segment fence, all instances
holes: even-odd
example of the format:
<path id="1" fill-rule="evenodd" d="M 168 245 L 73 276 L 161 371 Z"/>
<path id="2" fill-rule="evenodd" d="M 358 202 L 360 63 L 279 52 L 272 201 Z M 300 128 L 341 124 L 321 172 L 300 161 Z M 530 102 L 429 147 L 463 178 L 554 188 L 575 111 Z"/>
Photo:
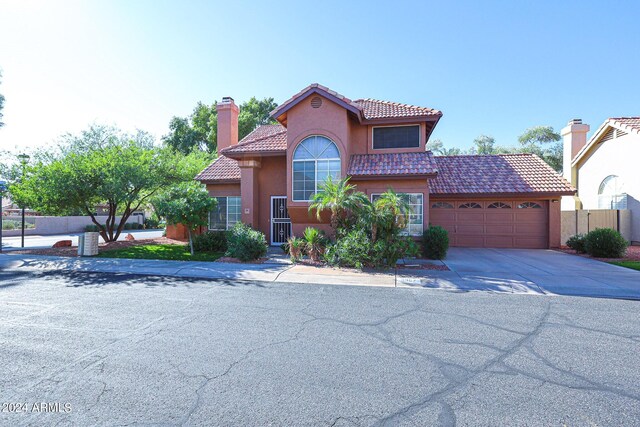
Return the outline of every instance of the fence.
<path id="1" fill-rule="evenodd" d="M 631 241 L 631 212 L 628 210 L 611 210 L 599 209 L 597 210 L 587 210 L 565 211 L 561 211 L 561 242 L 564 244 L 568 238 L 576 234 L 587 233 L 597 228 L 611 228 L 620 232 L 625 239 Z"/>
<path id="2" fill-rule="evenodd" d="M 25 235 L 44 235 L 65 234 L 83 232 L 87 225 L 94 225 L 90 216 L 66 216 L 62 217 L 46 216 L 27 216 L 24 221 L 30 225 L 25 224 Z M 21 216 L 8 215 L 3 217 L 3 223 L 8 222 L 11 228 L 18 226 L 14 229 L 6 229 L 2 230 L 2 235 L 6 237 L 21 235 Z M 132 223 L 144 223 L 144 215 L 132 215 L 127 222 Z M 103 224 L 107 221 L 107 216 L 95 216 L 99 223 Z M 119 215 L 116 219 L 116 224 L 120 221 L 121 217 Z"/>

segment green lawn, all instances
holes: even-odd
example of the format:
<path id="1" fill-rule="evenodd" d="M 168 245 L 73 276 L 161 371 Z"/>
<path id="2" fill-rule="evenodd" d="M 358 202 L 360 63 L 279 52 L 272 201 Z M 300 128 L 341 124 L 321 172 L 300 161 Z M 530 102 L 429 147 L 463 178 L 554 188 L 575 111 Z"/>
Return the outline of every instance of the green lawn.
<path id="1" fill-rule="evenodd" d="M 616 265 L 640 271 L 640 261 L 613 261 L 609 263 Z"/>
<path id="2" fill-rule="evenodd" d="M 100 253 L 96 257 L 107 258 L 121 258 L 144 259 L 173 260 L 196 261 L 214 261 L 223 255 L 221 252 L 196 252 L 193 258 L 190 254 L 188 245 L 156 244 L 146 245 L 132 246 L 127 248 L 108 250 Z"/>

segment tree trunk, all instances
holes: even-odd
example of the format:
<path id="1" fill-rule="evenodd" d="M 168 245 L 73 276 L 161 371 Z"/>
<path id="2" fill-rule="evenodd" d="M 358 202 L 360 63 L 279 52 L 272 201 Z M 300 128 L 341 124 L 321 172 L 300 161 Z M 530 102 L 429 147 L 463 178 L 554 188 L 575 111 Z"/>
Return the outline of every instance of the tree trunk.
<path id="1" fill-rule="evenodd" d="M 190 250 L 191 256 L 194 256 L 193 240 L 191 228 L 188 228 L 188 233 Z"/>

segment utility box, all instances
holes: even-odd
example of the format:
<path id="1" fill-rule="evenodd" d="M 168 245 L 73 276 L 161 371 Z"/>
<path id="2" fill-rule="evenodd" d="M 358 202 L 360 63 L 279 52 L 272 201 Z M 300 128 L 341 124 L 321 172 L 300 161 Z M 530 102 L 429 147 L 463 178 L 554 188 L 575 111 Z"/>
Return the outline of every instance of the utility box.
<path id="1" fill-rule="evenodd" d="M 98 254 L 99 232 L 85 232 L 79 241 L 79 255 L 84 256 L 94 256 Z"/>

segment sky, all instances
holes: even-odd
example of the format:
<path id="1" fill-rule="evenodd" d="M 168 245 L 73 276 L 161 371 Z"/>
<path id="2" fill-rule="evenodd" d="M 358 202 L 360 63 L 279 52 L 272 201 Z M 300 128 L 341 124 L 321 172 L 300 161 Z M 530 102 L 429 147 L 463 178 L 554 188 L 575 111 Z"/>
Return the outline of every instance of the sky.
<path id="1" fill-rule="evenodd" d="M 146 130 L 158 138 L 167 133 L 171 116 L 188 116 L 198 101 L 209 103 L 229 95 L 239 104 L 252 96 L 283 101 L 311 83 L 318 82 L 352 99 L 375 98 L 440 109 L 444 114 L 433 134 L 448 147 L 468 148 L 479 134 L 493 135 L 499 145 L 514 145 L 525 128 L 546 124 L 560 130 L 571 118 L 582 118 L 594 131 L 607 117 L 640 115 L 640 1 L 344 1 L 258 1 L 133 0 L 0 0 L 0 94 L 5 95 L 4 127 L 0 128 L 0 150 L 27 151 L 50 143 L 63 133 L 76 133 L 94 123 L 115 125 L 127 131 Z"/>

